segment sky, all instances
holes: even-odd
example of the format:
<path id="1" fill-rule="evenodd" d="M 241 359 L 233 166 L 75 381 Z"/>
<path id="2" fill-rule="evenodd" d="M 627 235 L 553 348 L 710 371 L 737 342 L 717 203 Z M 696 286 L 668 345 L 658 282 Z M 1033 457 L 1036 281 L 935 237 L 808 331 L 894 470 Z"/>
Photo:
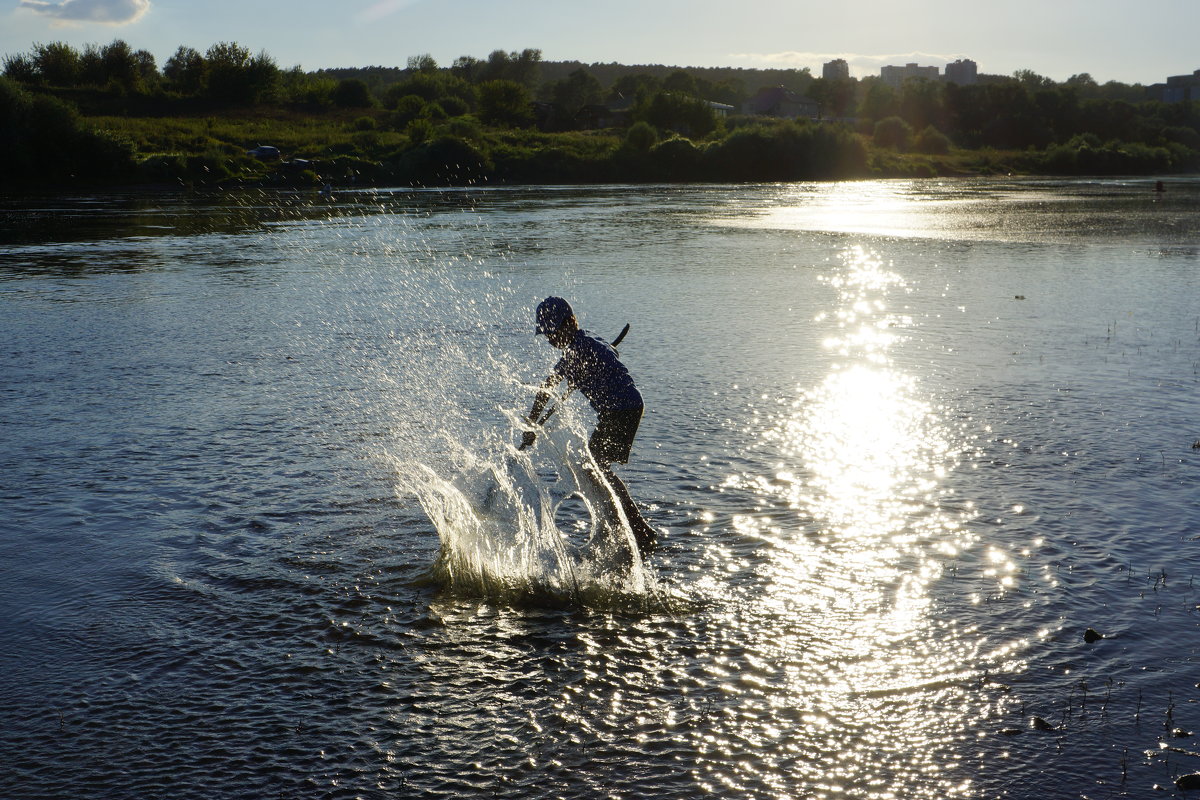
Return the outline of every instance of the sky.
<path id="1" fill-rule="evenodd" d="M 701 66 L 810 68 L 818 76 L 824 61 L 846 58 L 854 76 L 878 75 L 880 65 L 913 63 L 941 67 L 958 58 L 972 58 L 984 74 L 1009 74 L 1026 68 L 1058 81 L 1086 72 L 1099 81 L 1152 84 L 1200 69 L 1200 0 L 1009 0 L 987 3 L 975 0 L 610 0 L 598 3 L 572 0 L 0 0 L 0 56 L 28 53 L 35 43 L 106 44 L 118 38 L 154 54 L 160 66 L 183 44 L 203 52 L 216 42 L 235 42 L 255 52 L 267 52 L 281 68 L 405 66 L 410 56 L 428 54 L 445 67 L 463 55 L 484 59 L 495 50 L 541 49 L 543 60 Z"/>

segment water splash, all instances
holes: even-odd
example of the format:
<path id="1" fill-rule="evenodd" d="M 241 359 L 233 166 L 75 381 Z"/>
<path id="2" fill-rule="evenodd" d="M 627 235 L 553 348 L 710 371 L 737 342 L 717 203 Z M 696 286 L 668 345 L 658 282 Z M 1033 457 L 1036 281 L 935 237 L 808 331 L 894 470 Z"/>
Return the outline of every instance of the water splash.
<path id="1" fill-rule="evenodd" d="M 495 454 L 480 456 L 461 448 L 458 459 L 464 466 L 447 478 L 420 461 L 394 461 L 398 493 L 415 496 L 439 533 L 441 547 L 431 575 L 451 592 L 488 596 L 507 601 L 529 601 L 597 606 L 641 604 L 655 593 L 653 577 L 642 562 L 629 525 L 607 485 L 591 477 L 585 443 L 573 425 L 542 433 L 536 455 L 504 445 Z M 559 510 L 567 501 L 578 501 L 586 513 L 586 522 L 575 536 L 559 527 Z"/>
<path id="2" fill-rule="evenodd" d="M 435 218 L 409 212 L 398 198 L 383 193 L 369 214 L 344 216 L 335 224 L 354 257 L 325 249 L 332 222 L 309 226 L 291 240 L 286 258 L 302 258 L 307 270 L 321 269 L 303 291 L 323 295 L 319 316 L 297 320 L 289 339 L 301 359 L 333 364 L 346 379 L 314 392 L 313 403 L 329 411 L 330 446 L 341 447 L 348 438 L 360 440 L 368 457 L 380 464 L 404 506 L 416 500 L 436 529 L 440 546 L 429 576 L 450 592 L 521 602 L 605 606 L 641 603 L 654 594 L 654 584 L 638 553 L 628 523 L 606 484 L 590 477 L 582 400 L 561 403 L 553 430 L 543 432 L 534 450 L 520 453 L 511 444 L 522 424 L 512 408 L 526 407 L 557 354 L 533 337 L 532 308 L 549 292 L 543 284 L 524 288 L 509 263 L 512 254 L 471 209 L 466 195 L 448 195 L 452 210 Z M 578 513 L 569 526 L 561 513 L 568 505 Z"/>

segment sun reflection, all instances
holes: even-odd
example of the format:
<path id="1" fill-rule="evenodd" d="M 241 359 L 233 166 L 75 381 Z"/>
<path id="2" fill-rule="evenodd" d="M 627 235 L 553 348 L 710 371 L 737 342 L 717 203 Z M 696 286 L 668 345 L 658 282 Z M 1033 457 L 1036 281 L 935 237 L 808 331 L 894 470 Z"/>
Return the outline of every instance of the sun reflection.
<path id="1" fill-rule="evenodd" d="M 874 254 L 856 247 L 843 253 L 837 269 L 823 279 L 836 292 L 837 304 L 816 321 L 831 328 L 824 344 L 833 362 L 823 381 L 799 391 L 765 437 L 779 453 L 780 465 L 768 476 L 730 479 L 730 484 L 758 494 L 765 511 L 736 519 L 736 529 L 767 544 L 771 554 L 758 620 L 761 642 L 756 650 L 788 664 L 800 740 L 814 762 L 821 789 L 813 796 L 950 797 L 971 795 L 971 781 L 957 768 L 980 720 L 994 712 L 975 690 L 984 678 L 980 663 L 1012 663 L 1021 645 L 1002 652 L 987 647 L 979 633 L 938 612 L 943 601 L 935 589 L 945 580 L 948 566 L 978 544 L 967 522 L 974 514 L 969 504 L 947 502 L 946 476 L 954 470 L 961 447 L 916 378 L 893 363 L 892 351 L 912 333 L 912 319 L 891 309 L 892 299 L 907 292 L 903 278 Z M 982 554 L 982 573 L 1002 590 L 1014 588 L 1019 575 L 1013 560 L 996 547 Z M 804 522 L 801 531 L 788 530 L 768 509 L 779 506 Z M 800 632 L 789 626 L 788 620 L 804 620 Z"/>
<path id="2" fill-rule="evenodd" d="M 799 184 L 784 188 L 774 204 L 753 217 L 739 216 L 726 222 L 731 225 L 776 229 L 832 232 L 842 234 L 859 234 L 906 238 L 954 235 L 968 238 L 975 235 L 970 206 L 975 198 L 932 196 L 920 181 L 881 180 L 824 184 Z"/>

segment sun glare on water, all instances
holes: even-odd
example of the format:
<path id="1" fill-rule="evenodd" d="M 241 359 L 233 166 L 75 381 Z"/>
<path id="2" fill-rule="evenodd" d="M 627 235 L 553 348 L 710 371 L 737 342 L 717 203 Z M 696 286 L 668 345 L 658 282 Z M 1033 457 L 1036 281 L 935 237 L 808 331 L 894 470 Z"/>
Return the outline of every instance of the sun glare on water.
<path id="1" fill-rule="evenodd" d="M 997 703 L 977 691 L 986 674 L 987 647 L 971 624 L 943 611 L 944 597 L 933 591 L 960 557 L 978 544 L 969 527 L 970 505 L 950 501 L 944 479 L 954 468 L 959 448 L 917 379 L 894 364 L 890 352 L 913 322 L 890 308 L 894 297 L 906 291 L 904 280 L 872 253 L 854 247 L 843 253 L 837 269 L 823 279 L 836 293 L 837 305 L 817 320 L 831 329 L 825 344 L 832 365 L 823 379 L 799 392 L 765 437 L 783 461 L 775 475 L 729 482 L 757 493 L 778 519 L 786 507 L 802 527 L 794 533 L 771 519 L 748 517 L 739 524 L 771 544 L 758 627 L 761 652 L 784 663 L 790 703 L 795 704 L 797 753 L 828 751 L 823 759 L 798 759 L 795 769 L 808 772 L 817 796 L 939 797 L 972 796 L 971 783 L 960 767 L 982 719 L 997 712 Z"/>

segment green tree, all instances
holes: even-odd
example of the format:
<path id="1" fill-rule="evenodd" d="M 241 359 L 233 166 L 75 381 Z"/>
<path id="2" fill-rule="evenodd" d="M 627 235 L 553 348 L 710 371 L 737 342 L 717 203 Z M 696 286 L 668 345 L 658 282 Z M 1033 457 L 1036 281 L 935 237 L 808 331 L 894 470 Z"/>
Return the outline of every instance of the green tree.
<path id="1" fill-rule="evenodd" d="M 298 65 L 280 73 L 280 83 L 282 98 L 288 102 L 300 104 L 317 109 L 332 106 L 334 93 L 339 82 L 318 74 L 309 74 Z"/>
<path id="2" fill-rule="evenodd" d="M 434 125 L 427 119 L 419 118 L 411 120 L 406 126 L 405 132 L 409 139 L 411 144 L 416 145 L 420 144 L 432 138 L 434 131 Z"/>
<path id="3" fill-rule="evenodd" d="M 133 50 L 125 41 L 117 39 L 101 49 L 101 65 L 103 72 L 103 85 L 116 84 L 129 91 L 133 91 L 142 88 L 141 74 L 139 59 Z"/>
<path id="4" fill-rule="evenodd" d="M 663 91 L 693 97 L 698 96 L 699 92 L 696 79 L 689 73 L 683 70 L 675 70 L 663 80 Z"/>
<path id="5" fill-rule="evenodd" d="M 204 56 L 207 68 L 205 92 L 212 100 L 233 105 L 251 105 L 275 100 L 281 84 L 281 73 L 272 58 L 264 52 L 253 57 L 248 49 L 235 43 L 221 42 L 211 46 Z"/>
<path id="6" fill-rule="evenodd" d="M 398 130 L 402 129 L 411 121 L 420 117 L 426 105 L 426 100 L 418 95 L 406 95 L 395 100 L 394 109 L 390 117 L 392 126 Z"/>
<path id="7" fill-rule="evenodd" d="M 195 49 L 181 45 L 176 51 L 165 63 L 163 67 L 163 75 L 171 89 L 181 94 L 188 95 L 194 95 L 199 93 L 204 83 L 207 67 L 204 57 Z"/>
<path id="8" fill-rule="evenodd" d="M 703 138 L 714 132 L 718 126 L 716 114 L 708 104 L 701 100 L 664 91 L 655 95 L 649 102 L 638 107 L 634 113 L 635 119 L 645 120 L 661 131 L 672 131 L 688 137 Z"/>
<path id="9" fill-rule="evenodd" d="M 38 71 L 34 60 L 29 56 L 22 54 L 5 56 L 3 72 L 5 77 L 11 80 L 26 83 L 35 83 L 38 79 Z"/>
<path id="10" fill-rule="evenodd" d="M 1014 71 L 1013 77 L 1023 86 L 1030 91 L 1035 91 L 1039 89 L 1051 88 L 1055 85 L 1054 81 L 1031 70 L 1026 69 Z"/>
<path id="11" fill-rule="evenodd" d="M 107 84 L 108 79 L 102 50 L 96 44 L 86 44 L 80 56 L 81 68 L 81 84 L 91 86 L 103 86 Z"/>
<path id="12" fill-rule="evenodd" d="M 617 102 L 623 100 L 631 102 L 640 101 L 648 102 L 653 95 L 662 90 L 662 85 L 660 80 L 652 75 L 640 73 L 621 76 L 616 80 L 610 88 L 608 95 L 609 102 Z"/>
<path id="13" fill-rule="evenodd" d="M 860 115 L 869 121 L 879 121 L 898 112 L 897 96 L 895 90 L 878 78 L 870 78 L 861 82 L 860 87 L 865 87 L 863 98 L 860 105 Z"/>
<path id="14" fill-rule="evenodd" d="M 905 120 L 897 116 L 891 116 L 877 122 L 874 128 L 873 141 L 876 146 L 892 148 L 901 151 L 907 150 L 910 146 L 912 135 L 912 128 Z"/>
<path id="15" fill-rule="evenodd" d="M 49 44 L 35 44 L 33 50 L 32 61 L 39 80 L 49 86 L 70 87 L 78 85 L 82 76 L 81 54 L 69 45 L 61 42 L 54 42 Z"/>
<path id="16" fill-rule="evenodd" d="M 922 130 L 931 125 L 943 124 L 943 116 L 942 94 L 943 84 L 922 78 L 906 80 L 902 87 L 899 102 L 900 116 L 915 130 Z"/>
<path id="17" fill-rule="evenodd" d="M 144 49 L 134 50 L 133 57 L 137 74 L 138 82 L 142 90 L 148 90 L 156 87 L 161 82 L 161 75 L 157 67 L 156 60 L 152 53 Z"/>
<path id="18" fill-rule="evenodd" d="M 74 108 L 52 96 L 32 95 L 7 78 L 0 78 L 0 150 L 6 154 L 5 177 L 16 182 L 71 183 L 128 178 L 134 171 L 134 150 L 131 143 L 107 133 L 95 131 L 85 126 Z"/>
<path id="19" fill-rule="evenodd" d="M 550 87 L 551 100 L 563 116 L 570 119 L 582 108 L 587 105 L 600 103 L 603 98 L 603 88 L 598 80 L 584 69 L 577 69 L 568 75 L 566 79 L 557 82 Z"/>
<path id="20" fill-rule="evenodd" d="M 705 159 L 715 178 L 729 180 L 757 180 L 761 181 L 817 179 L 862 175 L 865 169 L 866 155 L 860 140 L 843 125 L 787 121 L 769 125 L 755 124 L 739 128 L 705 153 Z"/>
<path id="21" fill-rule="evenodd" d="M 1099 85 L 1091 75 L 1085 72 L 1073 75 L 1065 81 L 1065 86 L 1075 89 L 1080 97 L 1091 98 L 1099 96 Z"/>
<path id="22" fill-rule="evenodd" d="M 475 87 L 459 76 L 452 73 L 438 72 L 431 73 L 418 72 L 410 75 L 406 80 L 388 87 L 384 94 L 384 105 L 389 108 L 394 108 L 397 101 L 404 97 L 414 95 L 428 102 L 440 101 L 445 98 L 453 97 L 463 101 L 470 107 L 474 106 L 477 93 Z"/>
<path id="23" fill-rule="evenodd" d="M 426 53 L 415 56 L 410 56 L 407 60 L 407 69 L 411 72 L 418 72 L 430 74 L 438 72 L 438 64 L 432 55 Z"/>
<path id="24" fill-rule="evenodd" d="M 853 109 L 856 85 L 852 79 L 833 79 L 817 78 L 812 81 L 807 92 L 810 97 L 818 102 L 821 108 L 821 115 L 825 118 L 839 118 L 850 116 Z"/>
<path id="25" fill-rule="evenodd" d="M 951 146 L 951 141 L 946 135 L 931 125 L 923 129 L 917 136 L 913 144 L 913 149 L 921 153 L 943 155 L 949 153 Z"/>
<path id="26" fill-rule="evenodd" d="M 272 102 L 278 99 L 278 94 L 281 84 L 281 72 L 272 57 L 264 51 L 261 51 L 250 60 L 247 76 L 252 103 Z"/>
<path id="27" fill-rule="evenodd" d="M 346 79 L 338 82 L 331 96 L 332 103 L 339 108 L 370 108 L 376 103 L 366 83 L 360 79 Z"/>
<path id="28" fill-rule="evenodd" d="M 449 95 L 441 97 L 437 102 L 444 110 L 449 117 L 456 117 L 469 114 L 471 110 L 471 105 L 465 100 L 456 96 Z"/>
<path id="29" fill-rule="evenodd" d="M 232 42 L 220 42 L 210 46 L 205 55 L 206 71 L 205 91 L 208 96 L 221 102 L 238 103 L 249 101 L 252 94 L 245 80 L 251 57 L 249 49 Z"/>
<path id="30" fill-rule="evenodd" d="M 624 148 L 637 153 L 648 153 L 658 142 L 658 134 L 654 127 L 644 120 L 635 123 L 627 130 L 624 140 Z"/>
<path id="31" fill-rule="evenodd" d="M 522 127 L 532 123 L 533 117 L 530 95 L 526 88 L 517 82 L 505 80 L 495 80 L 479 84 L 479 116 L 485 124 L 514 127 Z"/>
<path id="32" fill-rule="evenodd" d="M 528 90 L 533 90 L 538 84 L 542 54 L 538 49 L 526 49 L 522 51 L 509 53 L 501 50 L 493 51 L 476 75 L 476 80 L 483 82 L 502 80 L 518 83 Z"/>
<path id="33" fill-rule="evenodd" d="M 453 63 L 450 69 L 452 75 L 471 83 L 475 83 L 479 81 L 485 66 L 485 62 L 477 58 L 465 55 L 457 58 Z"/>

